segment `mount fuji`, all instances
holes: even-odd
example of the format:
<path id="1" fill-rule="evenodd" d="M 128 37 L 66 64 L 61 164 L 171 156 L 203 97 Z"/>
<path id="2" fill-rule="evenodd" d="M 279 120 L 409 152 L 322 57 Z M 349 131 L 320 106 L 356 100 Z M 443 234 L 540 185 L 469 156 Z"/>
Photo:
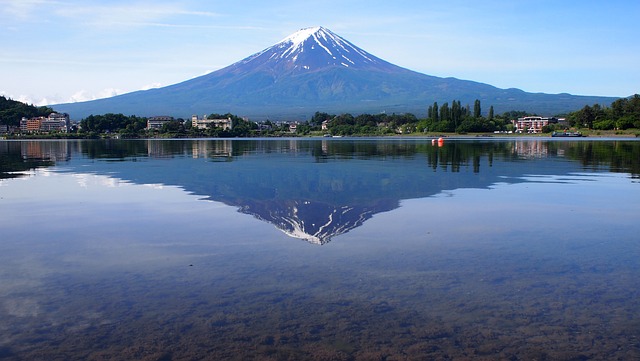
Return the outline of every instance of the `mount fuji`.
<path id="1" fill-rule="evenodd" d="M 501 89 L 487 84 L 453 78 L 443 78 L 427 75 L 394 65 L 367 52 L 323 27 L 313 27 L 300 30 L 274 45 L 220 70 L 170 86 L 143 91 L 138 91 L 109 98 L 84 102 L 53 105 L 56 111 L 69 113 L 74 120 L 93 114 L 115 113 L 134 114 L 141 116 L 168 115 L 179 117 L 189 117 L 193 114 L 218 113 L 231 113 L 257 120 L 305 120 L 317 111 L 332 113 L 397 113 L 410 112 L 425 117 L 426 108 L 436 101 L 441 103 L 459 100 L 464 104 L 472 104 L 477 98 L 487 107 L 493 104 L 495 111 L 522 110 L 551 115 L 576 110 L 586 105 L 595 103 L 608 104 L 617 98 L 560 94 L 528 93 L 518 89 Z"/>

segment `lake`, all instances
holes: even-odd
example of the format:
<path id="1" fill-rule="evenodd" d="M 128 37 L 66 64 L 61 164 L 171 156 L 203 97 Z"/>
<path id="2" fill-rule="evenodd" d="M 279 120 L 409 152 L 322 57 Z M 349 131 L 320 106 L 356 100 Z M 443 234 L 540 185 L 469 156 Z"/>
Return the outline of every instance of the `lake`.
<path id="1" fill-rule="evenodd" d="M 157 360 L 449 360 L 453 359 L 532 360 L 640 359 L 640 142 L 635 140 L 526 138 L 446 139 L 442 145 L 418 138 L 346 139 L 312 139 L 0 141 L 0 360 L 95 360 L 118 359 Z"/>

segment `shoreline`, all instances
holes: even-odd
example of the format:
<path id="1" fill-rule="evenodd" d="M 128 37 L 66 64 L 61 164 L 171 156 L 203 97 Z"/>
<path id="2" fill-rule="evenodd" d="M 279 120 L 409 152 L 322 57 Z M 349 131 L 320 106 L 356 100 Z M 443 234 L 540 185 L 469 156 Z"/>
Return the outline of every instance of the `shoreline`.
<path id="1" fill-rule="evenodd" d="M 191 136 L 165 137 L 147 137 L 143 136 L 137 137 L 105 136 L 90 136 L 68 135 L 58 134 L 50 136 L 44 136 L 28 135 L 24 136 L 6 135 L 0 136 L 0 140 L 102 140 L 110 140 L 175 139 L 256 139 L 260 138 L 265 139 L 294 138 L 304 139 L 308 138 L 341 139 L 374 138 L 398 138 L 435 139 L 439 138 L 454 139 L 489 139 L 494 138 L 501 139 L 514 138 L 512 139 L 525 138 L 552 138 L 551 133 L 526 134 L 508 133 L 470 133 L 466 134 L 450 133 L 425 133 L 421 134 L 413 133 L 414 134 L 369 135 L 365 134 L 357 135 L 334 137 L 328 137 L 324 135 L 316 134 L 305 135 L 285 134 L 274 136 L 227 137 L 195 137 Z M 606 138 L 627 139 L 631 140 L 640 138 L 640 132 L 629 132 L 621 133 L 617 131 L 594 131 L 584 130 L 581 137 L 572 138 L 570 139 L 583 138 Z M 560 137 L 559 139 L 567 139 Z"/>

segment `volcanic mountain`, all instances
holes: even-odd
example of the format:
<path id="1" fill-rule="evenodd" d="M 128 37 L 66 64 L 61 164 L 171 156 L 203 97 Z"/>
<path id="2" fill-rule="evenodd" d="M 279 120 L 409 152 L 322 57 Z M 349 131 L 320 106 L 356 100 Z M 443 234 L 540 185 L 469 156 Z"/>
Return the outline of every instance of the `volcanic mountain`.
<path id="1" fill-rule="evenodd" d="M 263 119 L 280 120 L 306 119 L 317 111 L 337 114 L 347 112 L 352 113 L 409 112 L 425 117 L 426 108 L 435 101 L 441 103 L 459 100 L 464 104 L 473 104 L 475 99 L 480 99 L 485 107 L 493 105 L 496 111 L 524 110 L 552 115 L 558 113 L 576 110 L 588 104 L 598 103 L 609 104 L 616 98 L 559 94 L 528 93 L 518 89 L 500 89 L 486 84 L 453 78 L 440 78 L 416 72 L 397 66 L 372 55 L 323 27 L 314 27 L 301 30 L 287 37 L 275 45 L 224 68 L 199 77 L 166 87 L 129 93 L 109 98 L 85 102 L 53 105 L 57 111 L 70 113 L 75 120 L 91 114 L 115 113 L 134 114 L 141 116 L 164 115 L 188 117 L 194 114 L 217 113 L 231 113 L 257 120 Z"/>

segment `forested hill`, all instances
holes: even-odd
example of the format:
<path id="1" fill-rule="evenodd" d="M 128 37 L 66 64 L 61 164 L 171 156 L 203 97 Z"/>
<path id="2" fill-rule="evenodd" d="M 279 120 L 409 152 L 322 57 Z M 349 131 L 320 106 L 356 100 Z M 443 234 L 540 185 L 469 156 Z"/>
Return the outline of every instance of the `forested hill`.
<path id="1" fill-rule="evenodd" d="M 28 117 L 26 118 L 41 116 L 47 116 L 55 111 L 51 108 L 44 106 L 39 107 L 10 99 L 0 95 L 0 124 L 19 126 L 22 117 Z"/>

